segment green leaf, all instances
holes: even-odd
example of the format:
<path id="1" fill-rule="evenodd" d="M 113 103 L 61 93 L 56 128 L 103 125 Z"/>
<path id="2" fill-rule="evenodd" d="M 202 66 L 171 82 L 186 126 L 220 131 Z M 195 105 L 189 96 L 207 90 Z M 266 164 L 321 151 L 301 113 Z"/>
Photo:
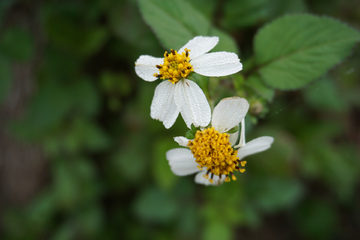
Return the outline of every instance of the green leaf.
<path id="1" fill-rule="evenodd" d="M 89 206 L 81 211 L 77 216 L 77 223 L 79 227 L 81 230 L 82 235 L 87 236 L 84 238 L 88 239 L 98 235 L 101 230 L 103 226 L 104 220 L 104 215 L 103 210 L 99 207 L 100 206 L 95 204 Z"/>
<path id="2" fill-rule="evenodd" d="M 206 240 L 217 240 L 220 238 L 224 240 L 228 240 L 233 239 L 232 236 L 232 227 L 227 224 L 223 222 L 219 221 L 215 222 L 212 222 L 206 225 L 204 230 L 203 233 L 203 239 Z"/>
<path id="3" fill-rule="evenodd" d="M 120 176 L 128 182 L 134 182 L 143 180 L 146 175 L 148 169 L 147 165 L 149 161 L 148 152 L 149 151 L 147 147 L 148 143 L 148 139 L 142 134 L 132 134 L 128 137 L 127 137 L 125 142 L 120 145 L 121 146 L 118 151 L 113 154 L 109 163 L 109 167 L 113 173 L 116 177 L 114 181 Z M 139 151 L 140 147 L 144 151 Z"/>
<path id="4" fill-rule="evenodd" d="M 258 177 L 254 176 L 249 186 L 249 190 L 252 191 L 253 195 L 251 198 L 254 204 L 260 207 L 263 211 L 268 212 L 273 212 L 281 209 L 290 207 L 295 205 L 299 200 L 304 192 L 304 188 L 300 181 L 295 179 L 283 178 Z"/>
<path id="5" fill-rule="evenodd" d="M 173 141 L 169 141 L 166 139 L 167 140 L 156 141 L 154 145 L 154 152 L 153 156 L 154 162 L 152 165 L 151 163 L 153 176 L 158 185 L 161 189 L 166 190 L 171 189 L 179 178 L 171 171 L 168 161 L 166 159 L 166 151 L 167 151 L 172 148 L 176 145 Z"/>
<path id="6" fill-rule="evenodd" d="M 83 112 L 86 114 L 90 115 L 94 115 L 98 110 L 100 105 L 100 101 L 98 93 L 95 86 L 94 85 L 91 81 L 91 79 L 85 78 L 84 80 L 78 81 L 73 84 L 70 89 L 72 99 L 73 103 L 77 108 L 78 111 Z"/>
<path id="7" fill-rule="evenodd" d="M 215 13 L 217 9 L 218 0 L 184 0 L 188 2 L 202 13 L 206 18 L 211 19 Z"/>
<path id="8" fill-rule="evenodd" d="M 37 231 L 43 231 L 49 228 L 51 224 L 51 219 L 53 216 L 56 210 L 55 202 L 56 202 L 55 196 L 52 191 L 46 191 L 42 193 L 41 193 L 36 197 L 35 201 L 31 203 L 27 211 L 26 212 L 27 219 L 26 220 L 31 223 L 32 228 Z"/>
<path id="9" fill-rule="evenodd" d="M 262 20 L 267 18 L 269 10 L 267 7 L 268 0 L 243 0 L 241 1 L 233 0 L 231 1 L 227 1 L 224 7 L 224 18 L 221 25 L 227 29 L 235 29 L 239 27 L 244 27 L 253 25 Z"/>
<path id="10" fill-rule="evenodd" d="M 20 28 L 10 28 L 4 33 L 2 38 L 0 42 L 0 52 L 6 56 L 14 60 L 24 61 L 30 59 L 34 52 L 34 43 L 32 37 L 28 31 L 24 29 Z"/>
<path id="11" fill-rule="evenodd" d="M 127 58 L 130 50 L 134 56 L 142 55 L 145 52 L 150 55 L 154 55 L 159 54 L 159 52 L 163 51 L 163 47 L 161 47 L 158 40 L 155 36 L 150 28 L 146 24 L 143 20 L 140 13 L 137 5 L 127 4 L 126 5 L 126 1 L 117 1 L 115 2 L 111 2 L 111 7 L 109 10 L 107 18 L 108 18 L 110 29 L 116 37 L 120 38 L 122 41 L 115 42 L 111 42 L 112 46 L 108 48 L 111 53 Z M 129 47 L 134 48 L 129 50 Z M 115 50 L 110 49 L 115 47 Z"/>
<path id="12" fill-rule="evenodd" d="M 213 52 L 220 51 L 235 52 L 233 53 L 239 54 L 239 51 L 236 43 L 232 37 L 228 34 L 221 30 L 215 27 L 212 27 L 210 33 L 211 36 L 218 36 L 219 38 L 219 42 L 212 50 Z"/>
<path id="13" fill-rule="evenodd" d="M 302 13 L 307 11 L 305 0 L 294 0 L 290 1 L 286 0 L 268 0 L 268 4 L 271 9 L 270 16 L 272 18 L 278 17 L 285 14 L 290 13 Z"/>
<path id="14" fill-rule="evenodd" d="M 158 222 L 164 223 L 174 218 L 178 210 L 178 206 L 172 198 L 163 192 L 157 189 L 153 188 L 147 188 L 142 192 L 135 201 L 134 210 L 140 219 L 144 220 L 151 223 Z"/>
<path id="15" fill-rule="evenodd" d="M 324 78 L 315 82 L 307 88 L 304 92 L 305 101 L 309 103 L 313 107 L 320 110 L 331 110 L 339 112 L 339 111 L 344 110 L 346 105 L 343 97 L 341 96 L 335 83 L 332 79 Z"/>
<path id="16" fill-rule="evenodd" d="M 353 46 L 360 40 L 360 33 L 345 24 L 333 19 L 325 17 L 319 17 L 306 14 L 300 15 L 290 15 L 277 19 L 260 30 L 256 36 L 254 41 L 256 61 L 259 66 L 259 72 L 265 83 L 272 87 L 284 90 L 296 89 L 302 87 L 326 73 L 329 69 L 349 55 Z"/>
<path id="17" fill-rule="evenodd" d="M 55 45 L 68 52 L 70 52 L 76 56 L 84 57 L 89 56 L 95 53 L 104 45 L 106 40 L 108 36 L 108 32 L 106 28 L 99 26 L 92 26 L 90 27 L 83 24 L 74 19 L 70 18 L 64 14 L 54 14 L 48 13 L 48 16 L 46 17 L 45 30 L 49 38 Z"/>
<path id="18" fill-rule="evenodd" d="M 109 71 L 104 71 L 101 75 L 100 79 L 101 83 L 102 90 L 108 94 L 125 96 L 130 95 L 132 86 L 131 85 L 131 81 L 128 76 L 122 73 L 117 73 Z"/>
<path id="19" fill-rule="evenodd" d="M 0 103 L 5 100 L 6 97 L 9 91 L 10 90 L 12 77 L 10 64 L 4 59 L 0 57 Z"/>
<path id="20" fill-rule="evenodd" d="M 68 210 L 72 209 L 76 209 L 80 206 L 84 206 L 98 197 L 100 186 L 97 180 L 96 175 L 96 169 L 93 163 L 89 159 L 77 158 L 73 158 L 71 159 L 58 159 L 54 160 L 54 164 L 52 166 L 53 186 L 55 199 L 60 208 Z"/>
<path id="21" fill-rule="evenodd" d="M 257 74 L 253 74 L 245 81 L 245 85 L 250 87 L 251 88 L 259 95 L 264 98 L 268 101 L 271 102 L 274 96 L 275 91 L 273 90 L 275 89 L 270 88 L 264 84 L 259 75 Z"/>
<path id="22" fill-rule="evenodd" d="M 240 27 L 241 28 L 252 26 L 275 18 L 287 13 L 300 13 L 306 11 L 306 6 L 304 0 L 294 0 L 290 1 L 286 0 L 244 0 L 240 1 L 236 0 L 229 0 L 224 5 L 224 17 L 220 24 L 227 29 L 236 31 Z"/>
<path id="23" fill-rule="evenodd" d="M 308 135 L 308 138 L 311 139 L 306 147 L 307 151 L 303 158 L 301 169 L 304 175 L 310 178 L 320 178 L 327 183 L 329 187 L 335 191 L 340 199 L 343 200 L 351 199 L 353 194 L 353 190 L 357 181 L 359 173 L 359 162 L 355 160 L 355 152 L 350 146 L 339 147 L 324 141 L 320 141 L 313 135 Z"/>
<path id="24" fill-rule="evenodd" d="M 79 51 L 83 54 L 87 56 L 92 54 L 98 51 L 105 43 L 108 37 L 108 32 L 106 28 L 102 27 L 95 27 L 86 31 L 85 32 L 85 38 L 83 43 L 84 44 L 80 46 Z"/>
<path id="25" fill-rule="evenodd" d="M 241 74 L 234 74 L 232 80 L 232 82 L 236 91 L 239 96 L 243 96 L 244 88 L 243 86 L 245 82 L 244 76 Z"/>
<path id="26" fill-rule="evenodd" d="M 210 30 L 210 22 L 199 12 L 188 3 L 180 0 L 166 1 L 168 0 L 139 0 L 138 3 L 144 20 L 148 23 L 164 46 L 169 49 L 179 49 L 191 39 L 198 35 L 208 35 Z"/>

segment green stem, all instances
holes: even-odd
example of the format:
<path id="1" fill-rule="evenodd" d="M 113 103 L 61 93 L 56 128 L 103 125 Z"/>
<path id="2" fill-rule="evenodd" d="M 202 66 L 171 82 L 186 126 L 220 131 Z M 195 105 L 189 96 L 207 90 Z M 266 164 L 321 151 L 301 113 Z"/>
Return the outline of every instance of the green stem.
<path id="1" fill-rule="evenodd" d="M 211 108 L 212 110 L 213 108 L 213 101 L 209 92 L 209 78 L 207 78 L 201 77 L 202 85 L 202 89 L 208 101 Z"/>

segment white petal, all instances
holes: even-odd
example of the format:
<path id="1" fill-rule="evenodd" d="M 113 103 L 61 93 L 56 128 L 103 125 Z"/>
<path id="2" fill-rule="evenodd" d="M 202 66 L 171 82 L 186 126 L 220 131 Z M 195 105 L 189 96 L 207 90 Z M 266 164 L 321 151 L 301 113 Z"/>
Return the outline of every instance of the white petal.
<path id="1" fill-rule="evenodd" d="M 180 53 L 180 54 L 185 51 L 185 47 L 186 48 L 190 50 L 190 59 L 192 59 L 202 55 L 208 52 L 216 46 L 219 40 L 219 38 L 215 36 L 211 37 L 197 36 L 192 39 L 184 46 L 177 52 Z"/>
<path id="2" fill-rule="evenodd" d="M 188 128 L 190 128 L 191 124 L 194 124 L 196 127 L 201 126 L 205 127 L 209 124 L 211 117 L 211 110 L 206 98 L 203 92 L 200 88 L 195 82 L 185 79 L 176 83 L 175 94 L 175 101 L 178 108 Z"/>
<path id="3" fill-rule="evenodd" d="M 196 167 L 199 165 L 195 162 L 195 159 L 189 149 L 181 148 L 176 148 L 170 150 L 166 152 L 166 157 L 169 162 L 171 169 L 175 175 L 182 176 L 191 174 L 199 171 L 200 170 Z"/>
<path id="4" fill-rule="evenodd" d="M 235 53 L 223 52 L 215 52 L 213 53 L 208 53 L 191 60 L 191 63 L 195 72 L 202 75 L 212 77 L 217 77 L 230 75 L 238 72 L 242 69 L 242 65 L 238 57 Z"/>
<path id="5" fill-rule="evenodd" d="M 250 155 L 260 152 L 264 151 L 270 148 L 274 140 L 272 137 L 264 136 L 255 139 L 247 143 L 246 144 L 246 145 L 238 150 L 238 156 L 241 160 L 242 159 L 247 156 Z"/>
<path id="6" fill-rule="evenodd" d="M 232 147 L 236 142 L 239 134 L 238 130 L 237 132 L 230 134 L 229 135 L 229 141 Z"/>
<path id="7" fill-rule="evenodd" d="M 223 99 L 218 103 L 214 109 L 212 119 L 212 125 L 215 129 L 221 133 L 223 133 L 238 125 L 242 121 L 246 114 L 249 108 L 249 104 L 246 99 L 238 97 L 231 97 Z"/>
<path id="8" fill-rule="evenodd" d="M 196 174 L 195 178 L 195 182 L 199 184 L 207 185 L 218 185 L 224 182 L 226 176 L 224 175 L 223 174 L 221 181 L 219 177 L 220 176 L 214 175 L 213 179 L 213 183 L 211 183 L 210 184 L 209 179 L 206 179 L 202 176 L 206 174 L 207 170 L 203 170 Z M 209 174 L 209 178 L 211 175 L 212 174 Z"/>
<path id="9" fill-rule="evenodd" d="M 180 136 L 181 137 L 174 137 L 174 140 L 181 146 L 188 147 L 187 145 L 189 141 L 190 140 L 184 137 Z"/>
<path id="10" fill-rule="evenodd" d="M 159 71 L 156 67 L 156 65 L 163 64 L 164 59 L 162 58 L 157 58 L 147 55 L 142 55 L 136 60 L 135 65 L 135 71 L 137 75 L 141 78 L 146 81 L 155 81 L 157 78 L 153 76 L 154 74 L 159 72 Z"/>
<path id="11" fill-rule="evenodd" d="M 153 99 L 151 105 L 151 117 L 154 119 L 160 120 L 168 130 L 174 123 L 179 113 L 179 111 L 176 105 L 174 98 L 175 85 L 168 81 L 163 81 L 156 87 Z"/>

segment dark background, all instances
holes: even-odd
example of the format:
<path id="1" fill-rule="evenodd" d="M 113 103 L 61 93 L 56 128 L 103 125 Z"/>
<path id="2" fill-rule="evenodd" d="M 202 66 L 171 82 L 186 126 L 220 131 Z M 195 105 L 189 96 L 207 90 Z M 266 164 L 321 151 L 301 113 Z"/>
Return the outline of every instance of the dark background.
<path id="1" fill-rule="evenodd" d="M 143 22 L 136 1 L 97 0 L 81 1 L 40 1 L 0 0 L 0 239 L 237 239 L 360 239 L 360 187 L 359 183 L 360 109 L 360 46 L 356 45 L 353 54 L 323 77 L 310 84 L 300 91 L 277 92 L 273 102 L 263 101 L 260 110 L 252 109 L 247 119 L 248 126 L 246 140 L 265 135 L 273 136 L 276 140 L 270 150 L 247 158 L 247 172 L 237 176 L 237 180 L 218 187 L 205 187 L 194 183 L 194 176 L 180 177 L 173 175 L 165 158 L 166 151 L 177 146 L 172 137 L 184 135 L 187 128 L 180 117 L 170 130 L 166 130 L 161 123 L 150 118 L 150 105 L 157 82 L 149 83 L 137 77 L 134 71 L 134 62 L 141 55 L 146 54 L 162 57 L 164 50 L 149 27 Z M 241 51 L 240 57 L 245 59 L 252 54 L 252 42 L 254 35 L 260 27 L 283 14 L 304 12 L 334 17 L 358 29 L 360 25 L 360 2 L 351 0 L 275 1 L 267 0 L 245 1 L 198 0 L 189 2 L 216 26 L 232 35 Z M 221 79 L 220 88 L 233 89 L 231 79 Z"/>

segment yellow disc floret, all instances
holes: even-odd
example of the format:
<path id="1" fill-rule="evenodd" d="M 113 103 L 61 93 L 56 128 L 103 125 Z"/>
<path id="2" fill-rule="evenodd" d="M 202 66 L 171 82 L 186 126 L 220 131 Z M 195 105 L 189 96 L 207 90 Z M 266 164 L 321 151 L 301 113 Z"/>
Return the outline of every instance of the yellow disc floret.
<path id="1" fill-rule="evenodd" d="M 225 133 L 220 133 L 213 128 L 215 127 L 211 127 L 203 130 L 202 131 L 198 130 L 195 135 L 195 139 L 188 142 L 188 145 L 198 164 L 199 164 L 198 168 L 201 170 L 206 166 L 207 172 L 203 177 L 210 180 L 209 182 L 213 183 L 213 176 L 217 174 L 221 180 L 223 174 L 226 182 L 230 182 L 230 178 L 236 181 L 236 177 L 232 174 L 235 171 L 245 172 L 245 169 L 240 169 L 239 164 L 244 167 L 246 163 L 245 161 L 240 161 L 237 155 L 237 150 L 232 149 L 229 139 L 229 134 Z M 211 172 L 211 178 L 208 177 Z"/>
<path id="2" fill-rule="evenodd" d="M 154 76 L 164 80 L 166 79 L 173 83 L 173 84 L 177 82 L 181 79 L 186 77 L 193 71 L 194 71 L 192 66 L 189 61 L 190 61 L 190 59 L 189 55 L 190 50 L 185 48 L 185 52 L 183 52 L 180 54 L 176 51 L 172 49 L 170 53 L 166 51 L 164 55 L 164 63 L 156 66 L 159 70 L 159 73 L 155 73 Z"/>

